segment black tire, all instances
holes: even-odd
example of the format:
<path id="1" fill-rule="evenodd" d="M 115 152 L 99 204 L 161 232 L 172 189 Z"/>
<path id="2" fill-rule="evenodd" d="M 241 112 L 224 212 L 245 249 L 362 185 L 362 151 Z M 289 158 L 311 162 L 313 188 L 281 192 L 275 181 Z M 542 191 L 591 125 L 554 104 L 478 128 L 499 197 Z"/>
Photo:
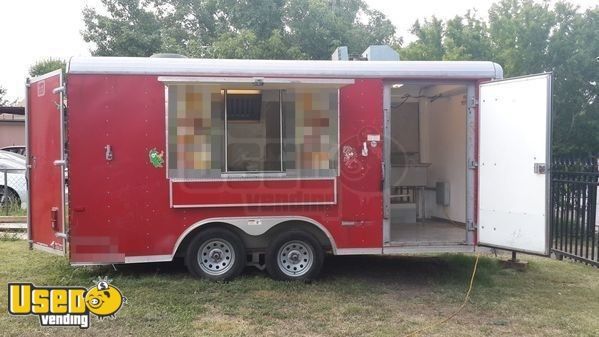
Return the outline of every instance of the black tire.
<path id="1" fill-rule="evenodd" d="M 216 228 L 212 228 L 200 232 L 190 243 L 185 256 L 185 263 L 189 271 L 193 276 L 214 281 L 225 281 L 230 280 L 240 274 L 244 268 L 246 263 L 246 254 L 244 245 L 240 238 L 235 234 L 229 230 Z"/>
<path id="2" fill-rule="evenodd" d="M 20 208 L 21 206 L 21 201 L 17 193 L 9 187 L 6 191 L 6 195 L 4 195 L 5 191 L 5 186 L 1 184 L 0 189 L 0 206 L 3 207 L 16 207 Z"/>
<path id="3" fill-rule="evenodd" d="M 268 272 L 274 279 L 288 281 L 308 281 L 316 279 L 321 271 L 324 259 L 324 251 L 318 240 L 308 233 L 303 231 L 286 231 L 275 236 L 268 246 L 266 254 L 266 268 Z"/>

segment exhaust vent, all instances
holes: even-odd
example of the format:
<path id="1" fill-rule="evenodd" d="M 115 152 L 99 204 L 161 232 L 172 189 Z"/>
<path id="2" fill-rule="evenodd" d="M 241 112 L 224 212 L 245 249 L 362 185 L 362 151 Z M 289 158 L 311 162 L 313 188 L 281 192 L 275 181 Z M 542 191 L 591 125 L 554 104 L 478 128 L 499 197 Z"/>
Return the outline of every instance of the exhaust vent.
<path id="1" fill-rule="evenodd" d="M 331 59 L 334 61 L 345 61 L 349 60 L 348 47 L 346 46 L 341 46 L 337 48 L 336 48 L 332 55 L 331 54 Z"/>
<path id="2" fill-rule="evenodd" d="M 331 56 L 332 61 L 349 61 L 347 60 L 356 61 L 399 61 L 400 57 L 398 53 L 394 49 L 387 45 L 372 45 L 367 48 L 362 54 L 348 54 L 348 46 L 341 46 L 336 49 Z"/>

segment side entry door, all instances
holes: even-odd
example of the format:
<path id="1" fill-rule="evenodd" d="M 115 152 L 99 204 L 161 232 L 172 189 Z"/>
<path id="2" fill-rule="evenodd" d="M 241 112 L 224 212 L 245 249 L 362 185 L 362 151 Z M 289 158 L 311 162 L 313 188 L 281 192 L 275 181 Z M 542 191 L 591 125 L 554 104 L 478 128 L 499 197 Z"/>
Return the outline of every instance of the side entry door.
<path id="1" fill-rule="evenodd" d="M 64 254 L 66 250 L 66 235 L 64 205 L 65 197 L 65 184 L 64 169 L 65 165 L 64 150 L 64 111 L 63 98 L 64 92 L 62 71 L 58 70 L 29 80 L 27 85 L 26 112 L 27 134 L 27 166 L 29 199 L 28 210 L 28 233 L 30 245 L 35 248 L 55 253 Z"/>
<path id="2" fill-rule="evenodd" d="M 478 208 L 479 212 L 478 241 L 480 245 L 543 255 L 549 254 L 549 226 L 550 216 L 549 193 L 550 179 L 549 175 L 551 120 L 551 74 L 541 74 L 484 83 L 480 85 L 479 92 L 479 165 Z"/>

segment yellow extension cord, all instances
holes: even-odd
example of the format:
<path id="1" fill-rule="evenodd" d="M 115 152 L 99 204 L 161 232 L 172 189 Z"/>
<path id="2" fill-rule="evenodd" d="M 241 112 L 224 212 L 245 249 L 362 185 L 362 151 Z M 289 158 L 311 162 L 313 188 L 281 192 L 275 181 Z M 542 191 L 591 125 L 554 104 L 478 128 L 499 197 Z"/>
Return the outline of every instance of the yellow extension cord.
<path id="1" fill-rule="evenodd" d="M 479 253 L 477 253 L 472 273 L 470 280 L 468 289 L 463 302 L 459 308 L 449 316 L 434 323 L 412 332 L 403 337 L 412 337 L 417 335 L 423 332 L 434 328 L 448 321 L 457 315 L 466 305 L 469 299 L 471 291 L 473 287 L 474 280 L 477 269 L 477 267 L 479 260 Z"/>

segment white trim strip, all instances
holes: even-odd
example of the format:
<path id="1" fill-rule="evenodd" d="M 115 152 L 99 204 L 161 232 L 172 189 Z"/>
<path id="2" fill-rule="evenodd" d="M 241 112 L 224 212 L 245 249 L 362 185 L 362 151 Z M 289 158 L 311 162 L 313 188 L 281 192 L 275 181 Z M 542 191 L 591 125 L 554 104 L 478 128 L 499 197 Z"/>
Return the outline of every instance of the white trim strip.
<path id="1" fill-rule="evenodd" d="M 66 254 L 61 250 L 56 249 L 37 243 L 33 242 L 35 243 L 32 243 L 32 248 L 41 251 L 58 255 L 63 256 Z"/>
<path id="2" fill-rule="evenodd" d="M 218 204 L 175 204 L 173 194 L 172 185 L 176 182 L 180 183 L 187 182 L 196 182 L 194 181 L 176 181 L 176 179 L 169 179 L 169 200 L 171 208 L 199 208 L 222 207 L 237 207 L 260 206 L 301 206 L 324 205 L 335 205 L 338 201 L 338 187 L 337 178 L 323 178 L 314 180 L 333 180 L 333 200 L 329 201 L 309 202 L 311 201 L 301 202 L 286 202 L 264 203 L 240 203 Z M 235 180 L 236 181 L 262 181 L 265 179 L 257 179 L 253 180 L 245 179 Z M 197 181 L 200 182 L 209 182 L 230 181 L 228 180 L 210 180 L 206 181 Z M 299 180 L 297 179 L 280 179 L 283 180 Z M 303 179 L 307 181 L 312 179 Z M 278 179 L 274 179 L 276 182 Z"/>
<path id="3" fill-rule="evenodd" d="M 174 208 L 173 195 L 172 187 L 173 183 L 173 181 L 171 180 L 169 180 L 169 204 L 171 208 Z"/>
<path id="4" fill-rule="evenodd" d="M 175 183 L 198 182 L 216 182 L 239 181 L 269 181 L 288 180 L 299 181 L 322 180 L 336 180 L 336 177 L 301 177 L 267 176 L 256 176 L 238 177 L 234 177 L 231 175 L 227 177 L 217 178 L 171 178 L 170 180 Z"/>
<path id="5" fill-rule="evenodd" d="M 102 266 L 116 264 L 120 264 L 118 263 L 113 263 L 95 262 L 88 261 L 86 262 L 70 262 L 70 265 L 74 267 L 96 266 Z"/>
<path id="6" fill-rule="evenodd" d="M 297 206 L 320 205 L 332 205 L 336 204 L 336 201 L 332 201 L 330 202 L 299 202 L 295 203 L 291 202 L 267 203 L 251 203 L 229 204 L 181 204 L 173 205 L 173 208 L 199 208 L 222 207 L 240 207 L 261 206 L 259 207 L 266 206 Z"/>
<path id="7" fill-rule="evenodd" d="M 143 256 L 130 256 L 125 258 L 124 262 L 113 262 L 115 263 L 99 262 L 86 261 L 72 262 L 69 264 L 72 266 L 95 266 L 100 265 L 123 264 L 143 263 L 166 262 L 170 262 L 173 260 L 173 256 L 169 255 L 147 255 Z"/>
<path id="8" fill-rule="evenodd" d="M 383 247 L 383 255 L 408 254 L 418 254 L 441 253 L 459 253 L 474 252 L 474 246 L 472 245 L 457 244 L 455 245 L 429 246 L 425 245 L 401 246 L 387 246 Z"/>
<path id="9" fill-rule="evenodd" d="M 159 76 L 157 80 L 166 84 L 201 84 L 201 83 L 218 85 L 219 84 L 252 84 L 259 88 L 262 84 L 291 84 L 314 85 L 337 85 L 342 86 L 354 84 L 354 79 L 318 78 L 275 78 L 253 77 L 198 77 L 168 76 Z"/>
<path id="10" fill-rule="evenodd" d="M 334 181 L 334 204 L 337 204 L 338 200 L 338 191 L 337 178 L 335 178 Z"/>
<path id="11" fill-rule="evenodd" d="M 380 255 L 384 252 L 382 248 L 340 248 L 336 250 L 336 255 Z"/>
<path id="12" fill-rule="evenodd" d="M 30 84 L 58 75 L 62 75 L 62 69 L 58 69 L 45 74 L 44 74 L 31 78 L 30 79 Z"/>
<path id="13" fill-rule="evenodd" d="M 160 262 L 168 262 L 172 261 L 173 257 L 174 256 L 168 255 L 148 255 L 146 256 L 135 256 L 125 257 L 125 264 L 134 263 Z"/>
<path id="14" fill-rule="evenodd" d="M 59 97 L 59 118 L 60 146 L 59 144 L 60 152 L 60 157 L 59 161 L 63 163 L 60 168 L 60 181 L 61 185 L 60 192 L 61 203 L 59 209 L 61 216 L 61 235 L 56 234 L 56 236 L 62 238 L 63 242 L 62 249 L 64 254 L 66 254 L 68 250 L 68 230 L 67 232 L 68 221 L 65 210 L 66 198 L 66 184 L 65 171 L 67 168 L 67 164 L 65 156 L 65 139 L 66 135 L 65 128 L 65 120 L 64 99 L 66 94 L 65 89 L 64 77 L 61 68 L 54 72 L 57 72 L 59 77 L 59 85 L 58 89 Z M 56 95 L 56 88 L 52 92 Z"/>
<path id="15" fill-rule="evenodd" d="M 28 78 L 25 85 L 25 144 L 27 152 L 26 155 L 26 178 L 27 200 L 27 240 L 32 243 L 32 233 L 31 208 L 31 200 L 32 202 L 31 193 L 31 177 L 30 146 L 30 132 L 29 130 L 31 122 L 30 121 L 30 112 L 29 108 L 30 104 L 29 102 L 30 98 L 29 90 L 30 92 L 30 79 Z"/>

